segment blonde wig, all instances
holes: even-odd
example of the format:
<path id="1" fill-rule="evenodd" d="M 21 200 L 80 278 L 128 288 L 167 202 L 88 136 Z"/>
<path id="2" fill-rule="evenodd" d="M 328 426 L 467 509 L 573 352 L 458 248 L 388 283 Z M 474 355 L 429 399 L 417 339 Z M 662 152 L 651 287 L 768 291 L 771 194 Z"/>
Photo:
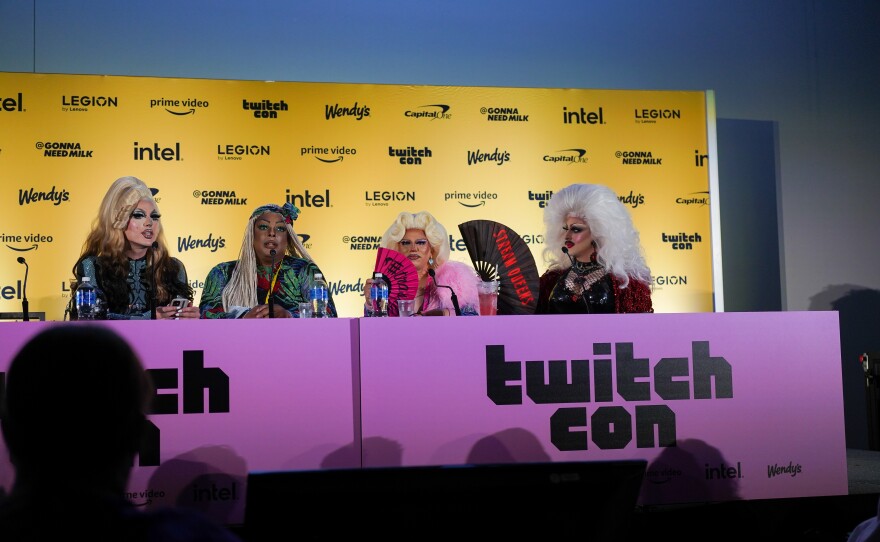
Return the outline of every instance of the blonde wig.
<path id="1" fill-rule="evenodd" d="M 651 272 L 645 261 L 639 234 L 634 225 L 628 210 L 619 200 L 616 194 L 606 186 L 594 184 L 572 184 L 553 194 L 544 210 L 545 240 L 543 255 L 550 268 L 565 269 L 572 266 L 568 256 L 561 251 L 565 237 L 564 227 L 566 218 L 573 217 L 583 220 L 590 228 L 596 247 L 597 261 L 605 267 L 607 271 L 619 279 L 624 288 L 631 277 L 651 285 Z"/>
<path id="2" fill-rule="evenodd" d="M 148 200 L 159 210 L 150 188 L 141 179 L 131 176 L 123 176 L 114 181 L 106 193 L 99 207 L 98 215 L 93 221 L 91 228 L 83 245 L 80 256 L 74 268 L 74 275 L 80 261 L 89 256 L 95 257 L 104 274 L 103 286 L 106 293 L 112 297 L 114 292 L 107 291 L 119 286 L 121 295 L 122 286 L 129 271 L 129 265 L 126 251 L 129 247 L 125 234 L 131 215 L 141 200 Z M 164 301 L 169 301 L 169 285 L 161 277 L 175 277 L 178 271 L 169 255 L 163 228 L 160 223 L 154 242 L 158 245 L 153 250 L 152 259 L 157 272 L 157 299 Z"/>
<path id="3" fill-rule="evenodd" d="M 253 244 L 255 224 L 256 220 L 266 213 L 276 213 L 284 216 L 287 233 L 287 245 L 285 249 L 285 255 L 302 258 L 310 261 L 314 261 L 293 228 L 293 223 L 299 215 L 299 209 L 290 203 L 286 203 L 282 206 L 271 204 L 263 205 L 253 211 L 245 229 L 237 263 L 222 294 L 224 311 L 229 311 L 231 307 L 252 307 L 258 305 L 257 294 L 257 270 L 258 264 Z"/>
<path id="4" fill-rule="evenodd" d="M 448 261 L 450 255 L 449 236 L 444 226 L 440 223 L 429 213 L 425 211 L 415 213 L 401 212 L 383 235 L 380 246 L 399 251 L 399 242 L 405 235 L 407 229 L 423 230 L 429 243 L 432 257 L 434 261 L 432 267 L 436 269 Z"/>

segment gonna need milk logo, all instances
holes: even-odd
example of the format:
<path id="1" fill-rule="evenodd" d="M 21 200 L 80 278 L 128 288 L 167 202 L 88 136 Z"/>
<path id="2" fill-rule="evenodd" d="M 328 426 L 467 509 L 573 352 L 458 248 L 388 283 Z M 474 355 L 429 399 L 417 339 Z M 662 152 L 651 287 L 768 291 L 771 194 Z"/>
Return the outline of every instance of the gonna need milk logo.
<path id="1" fill-rule="evenodd" d="M 504 345 L 486 345 L 487 396 L 497 405 L 553 404 L 560 405 L 549 418 L 551 442 L 559 451 L 574 451 L 587 450 L 594 446 L 600 449 L 649 448 L 674 447 L 677 439 L 675 403 L 683 401 L 733 398 L 733 375 L 731 365 L 722 357 L 710 355 L 710 341 L 692 341 L 690 357 L 664 357 L 656 361 L 635 357 L 633 342 L 593 343 L 593 359 L 508 361 Z M 661 401 L 652 401 L 652 397 L 660 397 Z"/>

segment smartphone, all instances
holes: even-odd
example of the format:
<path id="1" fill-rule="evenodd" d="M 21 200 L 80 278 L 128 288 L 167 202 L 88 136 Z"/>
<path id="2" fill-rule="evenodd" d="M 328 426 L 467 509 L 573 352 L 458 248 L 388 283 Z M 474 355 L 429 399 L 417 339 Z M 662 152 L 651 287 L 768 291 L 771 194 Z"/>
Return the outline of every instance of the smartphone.
<path id="1" fill-rule="evenodd" d="M 184 298 L 180 297 L 176 297 L 171 302 L 171 306 L 179 309 L 190 306 L 191 303 L 189 299 Z"/>

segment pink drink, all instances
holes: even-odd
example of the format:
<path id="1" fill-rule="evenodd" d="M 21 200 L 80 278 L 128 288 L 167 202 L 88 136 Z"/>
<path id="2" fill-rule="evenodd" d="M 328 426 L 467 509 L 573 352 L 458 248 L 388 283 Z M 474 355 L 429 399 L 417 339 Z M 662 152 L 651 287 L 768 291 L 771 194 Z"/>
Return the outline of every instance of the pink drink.
<path id="1" fill-rule="evenodd" d="M 480 315 L 497 315 L 497 293 L 479 293 Z"/>

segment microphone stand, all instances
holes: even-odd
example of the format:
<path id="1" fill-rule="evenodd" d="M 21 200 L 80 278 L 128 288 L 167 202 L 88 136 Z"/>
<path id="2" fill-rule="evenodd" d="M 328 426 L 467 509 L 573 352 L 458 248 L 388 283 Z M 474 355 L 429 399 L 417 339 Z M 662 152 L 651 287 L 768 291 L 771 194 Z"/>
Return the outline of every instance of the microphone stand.
<path id="1" fill-rule="evenodd" d="M 451 293 L 451 298 L 456 316 L 461 316 L 461 311 L 458 302 L 457 297 L 452 287 L 445 285 L 441 285 L 436 282 L 435 272 L 433 268 L 429 268 L 428 272 L 432 279 L 434 279 L 435 286 L 449 289 Z"/>
<path id="2" fill-rule="evenodd" d="M 268 300 L 268 318 L 274 318 L 274 294 L 273 290 L 274 282 L 271 277 L 274 275 L 275 269 L 275 263 L 276 249 L 270 250 L 270 254 L 272 258 L 272 265 L 270 273 L 269 285 Z"/>
<path id="3" fill-rule="evenodd" d="M 156 320 L 156 308 L 157 304 L 156 291 L 156 281 L 154 265 L 155 261 L 154 251 L 158 248 L 158 242 L 153 242 L 150 252 L 150 298 L 149 302 L 150 308 L 150 320 Z"/>
<path id="4" fill-rule="evenodd" d="M 26 269 L 24 279 L 22 294 L 22 307 L 23 313 L 22 320 L 26 322 L 29 321 L 29 306 L 26 294 L 27 282 L 29 267 L 24 257 L 18 257 L 17 260 L 19 264 L 24 264 Z"/>

